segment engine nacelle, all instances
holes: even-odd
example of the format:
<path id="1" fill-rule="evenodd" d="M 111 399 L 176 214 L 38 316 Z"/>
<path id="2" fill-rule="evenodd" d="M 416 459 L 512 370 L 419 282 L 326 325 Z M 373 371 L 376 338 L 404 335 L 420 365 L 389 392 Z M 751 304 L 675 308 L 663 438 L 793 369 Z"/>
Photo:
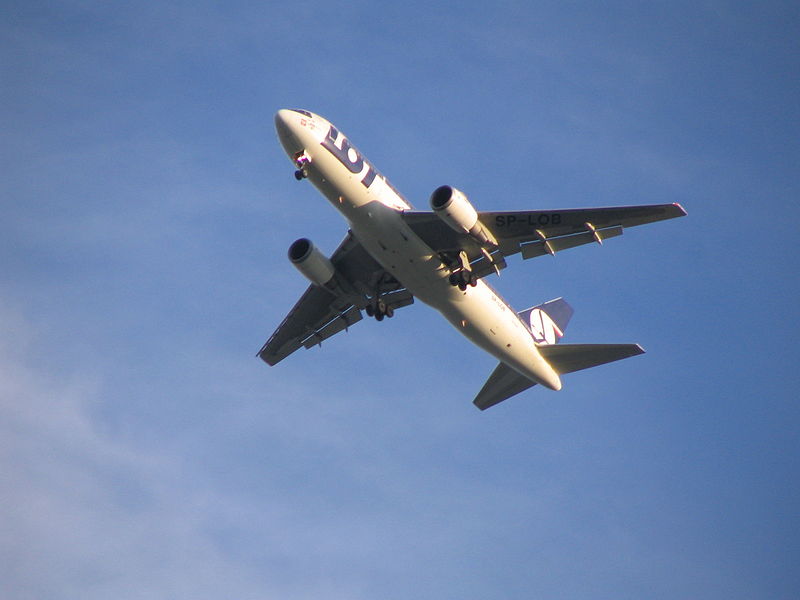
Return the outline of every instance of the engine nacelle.
<path id="1" fill-rule="evenodd" d="M 454 230 L 460 233 L 466 233 L 473 237 L 481 246 L 497 247 L 497 241 L 493 235 L 480 221 L 477 212 L 462 192 L 450 186 L 441 186 L 434 191 L 430 199 L 430 204 L 435 214 Z"/>
<path id="2" fill-rule="evenodd" d="M 335 268 L 329 259 L 323 255 L 313 243 L 308 238 L 301 238 L 294 242 L 290 247 L 288 251 L 289 258 L 293 265 L 309 280 L 314 284 L 320 286 L 324 286 L 332 280 L 335 274 Z"/>

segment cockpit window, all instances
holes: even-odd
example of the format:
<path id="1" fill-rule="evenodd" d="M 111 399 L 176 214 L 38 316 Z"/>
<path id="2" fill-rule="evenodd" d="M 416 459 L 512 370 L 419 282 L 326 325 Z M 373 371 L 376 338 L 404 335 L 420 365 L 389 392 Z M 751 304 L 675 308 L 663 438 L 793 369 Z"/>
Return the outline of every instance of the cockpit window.
<path id="1" fill-rule="evenodd" d="M 312 118 L 313 116 L 311 113 L 305 110 L 299 109 L 289 109 L 295 112 L 299 113 L 307 117 Z"/>

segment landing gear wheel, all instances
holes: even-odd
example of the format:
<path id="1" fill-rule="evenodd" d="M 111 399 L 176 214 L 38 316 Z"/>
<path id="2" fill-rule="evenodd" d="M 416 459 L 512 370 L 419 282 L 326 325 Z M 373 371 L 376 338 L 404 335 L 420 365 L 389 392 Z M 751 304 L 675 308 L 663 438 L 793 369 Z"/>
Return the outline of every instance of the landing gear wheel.
<path id="1" fill-rule="evenodd" d="M 294 176 L 297 181 L 300 181 L 308 176 L 306 173 L 303 169 L 299 169 L 294 172 Z"/>
<path id="2" fill-rule="evenodd" d="M 471 271 L 463 270 L 463 269 L 450 274 L 449 279 L 450 285 L 457 286 L 461 291 L 465 291 L 467 286 L 476 287 L 478 279 Z"/>
<path id="3" fill-rule="evenodd" d="M 382 299 L 366 304 L 365 311 L 369 317 L 374 317 L 376 320 L 381 321 L 385 318 L 392 318 L 394 315 L 394 308 L 386 304 Z"/>
<path id="4" fill-rule="evenodd" d="M 457 286 L 460 290 L 464 291 L 467 286 L 475 287 L 477 285 L 478 279 L 471 271 L 464 269 L 455 271 L 449 275 L 448 280 L 451 285 L 455 287 Z"/>

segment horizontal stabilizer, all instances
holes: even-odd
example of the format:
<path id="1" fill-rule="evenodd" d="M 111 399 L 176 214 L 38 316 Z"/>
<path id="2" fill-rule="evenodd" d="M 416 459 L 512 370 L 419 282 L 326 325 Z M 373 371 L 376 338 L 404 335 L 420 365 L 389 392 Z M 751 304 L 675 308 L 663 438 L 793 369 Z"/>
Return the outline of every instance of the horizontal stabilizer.
<path id="1" fill-rule="evenodd" d="M 559 345 L 539 345 L 538 351 L 559 375 L 582 370 L 641 354 L 645 351 L 637 344 L 563 344 Z M 472 403 L 481 410 L 485 410 L 535 385 L 535 383 L 501 362 L 494 370 Z"/>
<path id="2" fill-rule="evenodd" d="M 483 387 L 473 402 L 480 410 L 484 410 L 509 398 L 537 384 L 515 371 L 504 363 L 500 362 Z"/>
<path id="3" fill-rule="evenodd" d="M 539 346 L 538 350 L 543 357 L 559 375 L 582 370 L 645 353 L 639 344 L 562 344 L 560 345 Z"/>

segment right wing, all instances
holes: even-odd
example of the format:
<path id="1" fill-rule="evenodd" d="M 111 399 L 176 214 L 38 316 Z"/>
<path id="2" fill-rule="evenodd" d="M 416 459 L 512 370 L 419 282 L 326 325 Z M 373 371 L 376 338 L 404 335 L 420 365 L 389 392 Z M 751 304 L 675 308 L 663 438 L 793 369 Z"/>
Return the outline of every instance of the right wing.
<path id="1" fill-rule="evenodd" d="M 362 311 L 376 294 L 389 306 L 396 309 L 413 303 L 413 296 L 372 258 L 350 232 L 330 258 L 336 270 L 335 285 L 327 288 L 311 284 L 257 355 L 269 365 L 274 365 L 301 347 L 310 348 L 315 345 L 356 323 L 362 319 Z"/>
<path id="2" fill-rule="evenodd" d="M 593 242 L 600 243 L 605 239 L 622 235 L 623 229 L 687 215 L 685 211 L 678 203 L 669 204 L 533 211 L 507 212 L 481 212 L 479 217 L 497 237 L 505 256 L 520 251 L 524 260 Z"/>
<path id="3" fill-rule="evenodd" d="M 496 237 L 499 247 L 491 252 L 491 262 L 476 240 L 466 233 L 459 233 L 452 229 L 432 212 L 410 211 L 403 213 L 403 218 L 415 233 L 437 252 L 450 253 L 466 252 L 475 274 L 482 277 L 506 266 L 505 257 L 518 253 L 525 259 L 551 254 L 581 245 L 596 242 L 621 235 L 624 228 L 636 226 L 687 215 L 685 211 L 679 204 L 650 205 L 574 209 L 492 212 L 478 212 L 480 222 Z"/>

